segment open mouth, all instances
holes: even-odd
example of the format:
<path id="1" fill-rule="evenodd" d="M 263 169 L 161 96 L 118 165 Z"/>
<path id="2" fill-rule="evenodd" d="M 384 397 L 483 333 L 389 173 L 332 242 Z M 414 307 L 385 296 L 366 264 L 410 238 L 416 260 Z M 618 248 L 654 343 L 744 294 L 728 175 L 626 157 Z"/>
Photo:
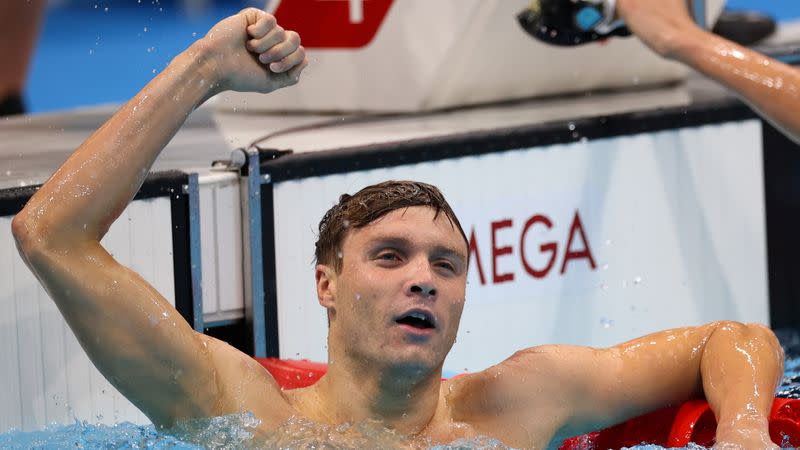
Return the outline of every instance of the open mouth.
<path id="1" fill-rule="evenodd" d="M 418 329 L 435 329 L 435 322 L 432 315 L 430 313 L 419 311 L 411 311 L 396 319 L 397 324 L 406 325 Z"/>

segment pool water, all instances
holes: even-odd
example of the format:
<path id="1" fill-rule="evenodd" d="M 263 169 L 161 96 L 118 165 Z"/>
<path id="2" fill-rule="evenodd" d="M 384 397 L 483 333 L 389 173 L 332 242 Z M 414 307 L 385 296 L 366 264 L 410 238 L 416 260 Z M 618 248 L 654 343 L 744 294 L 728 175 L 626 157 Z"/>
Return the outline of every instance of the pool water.
<path id="1" fill-rule="evenodd" d="M 137 425 L 126 422 L 111 426 L 78 421 L 69 425 L 53 425 L 43 430 L 31 432 L 10 431 L 0 434 L 0 448 L 17 450 L 40 449 L 175 449 L 179 450 L 220 449 L 237 449 L 249 447 L 276 449 L 396 448 L 404 440 L 374 421 L 355 425 L 346 424 L 337 426 L 321 425 L 306 419 L 296 418 L 289 421 L 274 434 L 265 438 L 255 445 L 253 431 L 260 421 L 251 414 L 244 413 L 207 419 L 188 421 L 166 432 L 156 431 L 153 425 Z M 800 398 L 800 338 L 794 334 L 789 341 L 783 340 L 787 355 L 784 377 L 775 395 L 787 398 Z M 468 440 L 459 440 L 446 445 L 432 445 L 424 440 L 412 443 L 413 448 L 428 448 L 436 450 L 507 449 L 499 440 L 482 437 Z M 641 445 L 630 449 L 643 450 L 655 450 L 663 447 L 651 445 Z M 691 444 L 686 449 L 701 450 L 705 448 Z"/>

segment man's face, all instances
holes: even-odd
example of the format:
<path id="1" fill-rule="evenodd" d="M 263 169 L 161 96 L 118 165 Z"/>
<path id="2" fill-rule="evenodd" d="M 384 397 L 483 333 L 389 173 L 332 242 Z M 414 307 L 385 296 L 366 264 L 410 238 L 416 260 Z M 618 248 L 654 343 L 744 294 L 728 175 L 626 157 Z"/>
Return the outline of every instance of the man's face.
<path id="1" fill-rule="evenodd" d="M 467 248 L 462 236 L 445 215 L 441 213 L 434 221 L 435 211 L 428 207 L 411 207 L 392 211 L 369 225 L 348 231 L 341 247 L 341 271 L 337 274 L 329 267 L 319 265 L 317 273 L 320 301 L 330 312 L 330 345 L 339 347 L 357 362 L 403 366 L 420 370 L 431 370 L 439 367 L 454 343 L 464 303 L 467 266 Z M 329 275 L 329 282 L 323 286 L 320 282 L 320 269 Z"/>

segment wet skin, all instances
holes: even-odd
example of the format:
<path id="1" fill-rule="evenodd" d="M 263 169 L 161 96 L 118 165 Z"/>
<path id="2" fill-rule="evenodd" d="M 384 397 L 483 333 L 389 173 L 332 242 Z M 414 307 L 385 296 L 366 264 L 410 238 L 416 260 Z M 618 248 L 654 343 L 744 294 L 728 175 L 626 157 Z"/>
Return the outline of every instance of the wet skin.
<path id="1" fill-rule="evenodd" d="M 698 27 L 689 15 L 687 0 L 617 0 L 617 12 L 637 37 L 659 55 L 683 63 L 706 76 L 726 86 L 794 141 L 800 143 L 800 115 L 796 113 L 800 108 L 800 70 L 747 48 L 741 46 Z"/>
<path id="2" fill-rule="evenodd" d="M 654 409 L 705 394 L 720 421 L 717 439 L 751 449 L 768 447 L 765 418 L 782 370 L 782 352 L 773 334 L 763 326 L 725 322 L 662 332 L 606 349 L 565 346 L 541 346 L 523 350 L 485 371 L 441 382 L 441 365 L 453 342 L 464 303 L 466 243 L 443 215 L 434 218 L 433 210 L 417 207 L 395 211 L 360 229 L 350 230 L 342 245 L 342 271 L 323 264 L 316 267 L 316 285 L 320 304 L 330 313 L 329 373 L 312 388 L 283 392 L 268 372 L 249 356 L 220 341 L 193 331 L 161 294 L 135 272 L 119 264 L 99 242 L 141 185 L 155 158 L 195 108 L 223 89 L 267 93 L 296 83 L 307 61 L 298 36 L 279 27 L 272 16 L 250 8 L 219 23 L 203 38 L 175 58 L 170 65 L 78 148 L 13 220 L 12 230 L 22 257 L 50 295 L 94 364 L 112 384 L 159 426 L 169 426 L 180 420 L 252 411 L 261 421 L 258 438 L 263 438 L 296 415 L 331 424 L 375 419 L 413 442 L 416 437 L 430 437 L 435 444 L 480 434 L 495 437 L 516 448 L 544 448 L 558 443 L 561 438 L 590 431 Z M 413 310 L 432 319 L 434 329 L 419 329 L 397 317 Z"/>

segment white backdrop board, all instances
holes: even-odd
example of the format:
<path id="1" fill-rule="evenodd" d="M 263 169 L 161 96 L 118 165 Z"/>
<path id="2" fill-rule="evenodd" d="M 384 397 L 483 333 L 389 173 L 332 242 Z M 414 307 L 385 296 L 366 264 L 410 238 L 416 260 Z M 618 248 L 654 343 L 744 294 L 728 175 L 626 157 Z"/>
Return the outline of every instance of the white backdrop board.
<path id="1" fill-rule="evenodd" d="M 468 277 L 467 300 L 456 345 L 445 363 L 446 371 L 478 371 L 523 348 L 548 342 L 605 346 L 660 329 L 726 319 L 767 323 L 769 318 L 766 257 L 761 123 L 756 120 L 740 121 L 515 150 L 279 182 L 274 184 L 275 240 L 280 357 L 326 361 L 325 341 L 327 328 L 324 310 L 317 304 L 313 278 L 313 253 L 317 222 L 342 192 L 352 193 L 369 184 L 389 179 L 414 179 L 435 184 L 443 190 L 476 247 Z"/>
<path id="2" fill-rule="evenodd" d="M 684 79 L 688 73 L 685 67 L 659 57 L 634 38 L 617 38 L 567 49 L 545 44 L 528 35 L 517 23 L 517 14 L 532 3 L 527 0 L 361 0 L 339 1 L 317 0 L 268 0 L 268 8 L 284 27 L 299 32 L 310 62 L 300 85 L 273 93 L 269 96 L 232 92 L 219 95 L 220 108 L 255 111 L 421 111 L 506 100 L 610 89 L 628 89 L 669 83 Z M 708 25 L 715 22 L 724 4 L 724 0 L 706 0 Z"/>

